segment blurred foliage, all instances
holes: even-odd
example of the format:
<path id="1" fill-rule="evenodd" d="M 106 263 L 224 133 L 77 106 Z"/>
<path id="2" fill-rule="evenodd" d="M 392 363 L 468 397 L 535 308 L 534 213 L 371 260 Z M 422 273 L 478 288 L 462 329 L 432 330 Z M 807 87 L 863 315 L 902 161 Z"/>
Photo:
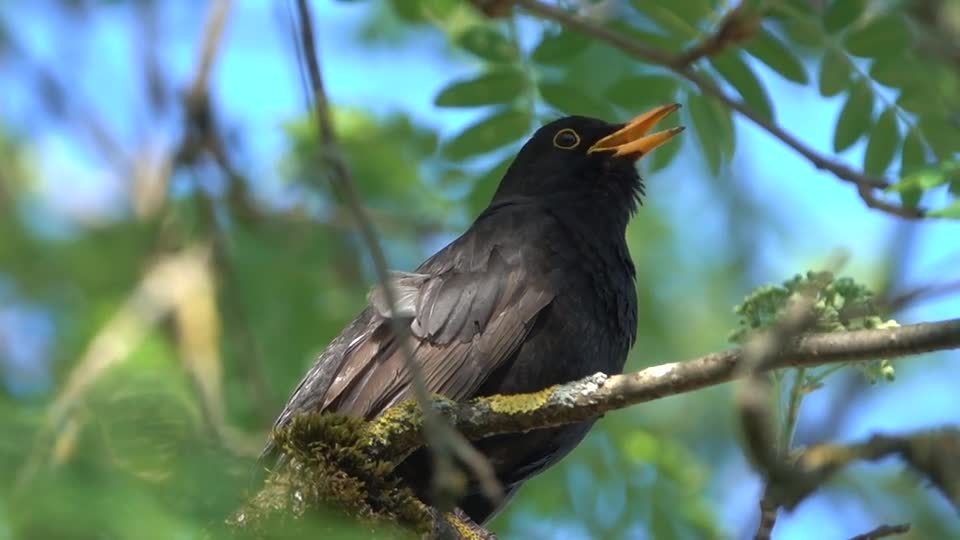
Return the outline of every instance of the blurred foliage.
<path id="1" fill-rule="evenodd" d="M 256 454 L 275 415 L 318 351 L 358 312 L 374 274 L 351 218 L 330 188 L 312 121 L 305 115 L 276 119 L 280 150 L 241 128 L 255 101 L 236 107 L 238 91 L 213 80 L 211 122 L 220 132 L 221 151 L 239 172 L 225 170 L 224 158 L 211 151 L 180 152 L 175 141 L 185 130 L 178 100 L 194 62 L 183 51 L 198 48 L 202 30 L 194 5 L 186 13 L 172 3 L 86 0 L 50 4 L 0 3 L 0 81 L 5 99 L 0 128 L 0 479 L 0 538 L 197 538 L 218 532 L 218 525 L 257 484 Z M 399 62 L 424 62 L 461 68 L 445 80 L 423 81 L 438 115 L 466 113 L 458 130 L 403 110 L 383 114 L 374 103 L 335 107 L 336 128 L 360 193 L 369 208 L 394 268 L 408 270 L 460 232 L 487 203 L 517 147 L 536 125 L 562 114 L 589 114 L 622 121 L 654 105 L 677 100 L 686 107 L 665 125 L 689 125 L 687 144 L 669 144 L 638 164 L 653 190 L 662 174 L 692 177 L 713 211 L 703 231 L 720 230 L 722 250 L 670 211 L 669 203 L 651 196 L 626 232 L 639 282 L 638 344 L 627 369 L 720 349 L 731 322 L 726 315 L 764 263 L 756 246 L 759 236 L 782 228 L 781 206 L 754 200 L 747 184 L 735 181 L 734 157 L 748 155 L 731 110 L 664 67 L 647 65 L 579 33 L 527 16 L 490 20 L 461 0 L 369 0 L 337 3 L 358 13 L 357 35 L 335 31 L 359 51 L 386 46 Z M 906 206 L 926 205 L 943 217 L 960 218 L 960 71 L 957 66 L 960 35 L 952 2 L 919 2 L 770 0 L 756 3 L 761 22 L 751 39 L 691 66 L 768 120 L 793 104 L 770 93 L 770 76 L 814 88 L 841 107 L 832 139 L 835 153 L 864 147 L 863 170 L 897 180 L 888 191 Z M 742 462 L 736 447 L 728 388 L 716 388 L 610 414 L 569 458 L 529 484 L 491 527 L 508 538 L 541 538 L 580 533 L 586 538 L 729 538 L 748 525 L 722 521 L 718 509 L 731 496 L 722 471 Z M 578 2 L 586 19 L 671 53 L 682 53 L 716 29 L 731 5 L 717 0 L 639 0 L 627 2 Z M 895 513 L 912 522 L 919 539 L 960 536 L 956 522 L 930 509 L 930 495 L 916 488 L 907 495 L 885 473 L 868 478 L 866 509 L 892 504 L 873 495 L 886 488 L 898 494 Z M 203 313 L 211 295 L 161 293 L 182 288 L 184 277 L 160 274 L 158 289 L 146 286 L 159 262 L 199 246 L 211 251 L 200 270 L 212 279 L 215 313 Z M 837 280 L 819 306 L 829 327 L 857 325 L 839 315 L 847 304 L 869 301 L 867 291 L 851 281 Z M 321 538 L 367 538 L 373 531 L 331 514 L 304 525 Z M 745 313 L 754 329 L 774 316 L 794 283 L 761 292 Z M 79 76 L 93 64 L 111 66 L 115 47 L 130 55 L 93 93 Z M 110 194 L 106 210 L 88 201 L 91 181 Z M 810 371 L 793 385 L 806 391 L 822 384 L 822 372 Z M 275 47 L 270 62 L 293 66 L 294 50 Z M 55 153 L 50 138 L 67 141 L 69 157 Z M 73 178 L 76 161 L 97 178 Z M 197 317 L 221 331 L 196 333 Z M 245 38 L 240 34 L 227 40 L 223 54 Z M 281 23 L 258 31 L 290 31 Z M 165 159 L 154 159 L 156 137 Z"/>
<path id="2" fill-rule="evenodd" d="M 895 321 L 883 319 L 875 302 L 875 295 L 865 286 L 848 277 L 835 278 L 831 272 L 819 272 L 809 271 L 804 275 L 797 275 L 778 286 L 765 286 L 754 290 L 733 311 L 740 316 L 739 328 L 732 333 L 730 340 L 741 345 L 748 339 L 751 333 L 769 328 L 778 322 L 794 300 L 807 295 L 811 295 L 814 322 L 811 331 L 828 332 L 883 328 L 898 326 Z"/>
<path id="3" fill-rule="evenodd" d="M 898 323 L 894 320 L 884 318 L 877 305 L 874 293 L 865 286 L 848 277 L 837 278 L 830 272 L 809 271 L 803 275 L 796 275 L 779 286 L 763 286 L 752 291 L 733 311 L 739 317 L 738 326 L 730 335 L 730 341 L 742 345 L 748 342 L 754 334 L 772 328 L 802 299 L 809 298 L 812 321 L 809 331 L 824 332 L 836 332 L 897 327 Z M 843 369 L 843 363 L 812 368 L 796 368 L 776 370 L 773 375 L 778 394 L 777 402 L 785 404 L 781 426 L 781 443 L 785 450 L 789 449 L 802 401 L 811 393 L 824 387 L 827 377 Z M 871 383 L 881 380 L 894 381 L 896 373 L 889 359 L 853 363 Z"/>

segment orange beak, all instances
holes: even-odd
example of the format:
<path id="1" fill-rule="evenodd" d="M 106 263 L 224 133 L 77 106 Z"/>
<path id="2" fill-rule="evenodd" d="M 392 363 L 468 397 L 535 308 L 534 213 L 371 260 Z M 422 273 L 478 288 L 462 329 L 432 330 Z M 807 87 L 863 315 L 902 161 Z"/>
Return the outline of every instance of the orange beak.
<path id="1" fill-rule="evenodd" d="M 591 153 L 601 151 L 613 151 L 615 156 L 631 157 L 635 159 L 639 159 L 666 142 L 684 130 L 682 126 L 647 134 L 658 122 L 681 107 L 678 103 L 674 103 L 657 107 L 634 118 L 622 128 L 596 142 L 587 152 Z"/>

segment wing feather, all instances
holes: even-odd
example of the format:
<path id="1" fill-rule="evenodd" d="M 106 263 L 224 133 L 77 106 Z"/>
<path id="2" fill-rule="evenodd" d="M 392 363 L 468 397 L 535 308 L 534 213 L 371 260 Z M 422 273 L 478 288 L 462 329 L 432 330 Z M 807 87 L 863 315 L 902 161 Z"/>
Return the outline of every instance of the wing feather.
<path id="1" fill-rule="evenodd" d="M 503 238 L 495 226 L 484 230 L 484 220 L 479 220 L 473 229 L 423 264 L 415 273 L 395 273 L 393 285 L 398 294 L 397 316 L 411 326 L 410 344 L 429 391 L 458 400 L 472 397 L 490 375 L 514 356 L 539 317 L 555 296 L 554 287 L 546 277 L 544 268 L 532 268 L 521 248 L 526 243 L 516 238 Z M 295 413 L 333 411 L 368 418 L 377 416 L 390 406 L 411 395 L 410 375 L 389 318 L 393 316 L 380 290 L 376 289 L 369 295 L 370 305 L 350 327 L 327 348 L 291 397 L 276 425 L 284 425 Z M 523 219 L 531 214 L 518 212 L 486 223 L 494 225 Z"/>

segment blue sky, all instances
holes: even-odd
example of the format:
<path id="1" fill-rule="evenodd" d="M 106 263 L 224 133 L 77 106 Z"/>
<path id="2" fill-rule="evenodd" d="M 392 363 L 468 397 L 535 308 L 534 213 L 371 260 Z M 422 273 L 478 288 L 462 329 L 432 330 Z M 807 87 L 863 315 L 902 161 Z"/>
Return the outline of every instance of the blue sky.
<path id="1" fill-rule="evenodd" d="M 852 254 L 849 271 L 869 281 L 871 265 L 884 256 L 896 220 L 866 208 L 851 186 L 815 169 L 800 156 L 747 121 L 737 119 L 740 151 L 728 174 L 748 180 L 755 198 L 780 208 L 789 241 L 771 231 L 757 231 L 765 281 L 780 281 L 797 270 L 822 263 L 833 248 L 847 248 Z M 447 58 L 430 50 L 441 43 L 436 35 L 417 38 L 400 49 L 386 46 L 362 47 L 352 39 L 367 9 L 363 3 L 316 2 L 318 30 L 329 94 L 335 104 L 360 106 L 380 112 L 402 110 L 450 135 L 472 119 L 476 113 L 438 109 L 431 104 L 436 91 L 453 78 L 476 71 L 469 61 Z M 285 147 L 281 123 L 304 112 L 304 97 L 291 46 L 285 13 L 266 2 L 239 1 L 232 17 L 215 77 L 216 99 L 249 140 L 251 176 L 265 179 L 267 192 L 280 189 L 272 164 Z M 23 87 L 3 80 L 0 86 L 0 112 L 32 135 L 48 185 L 36 186 L 37 203 L 30 217 L 38 229 L 56 235 L 65 230 L 64 219 L 93 219 L 113 211 L 122 197 L 123 183 L 76 144 L 68 133 L 40 120 L 24 105 L 30 101 Z M 143 120 L 128 115 L 138 107 L 138 82 L 125 78 L 136 71 L 136 37 L 122 8 L 98 9 L 83 40 L 68 54 L 81 76 L 71 77 L 80 100 L 90 104 L 124 140 L 133 141 Z M 877 430 L 898 430 L 960 421 L 960 401 L 953 398 L 960 366 L 954 353 L 938 362 L 935 371 L 927 360 L 922 373 L 907 368 L 898 383 L 880 387 L 857 405 L 841 431 L 842 439 L 862 437 Z M 650 203 L 665 209 L 679 221 L 695 221 L 699 226 L 679 229 L 698 238 L 697 248 L 722 250 L 725 231 L 711 224 L 719 223 L 718 209 L 698 177 L 707 173 L 693 152 L 689 158 L 648 179 Z M 821 98 L 815 88 L 795 86 L 757 65 L 775 101 L 778 121 L 820 152 L 830 153 L 834 120 L 842 101 Z M 956 249 L 960 223 L 944 221 L 910 225 L 919 228 L 905 277 L 908 285 L 955 280 L 960 259 Z M 48 319 L 29 306 L 0 310 L 0 332 L 21 336 L 25 327 L 38 339 L 19 342 L 8 354 L 20 377 L 48 384 L 42 365 L 53 332 Z M 814 522 L 826 537 L 850 536 L 876 526 L 876 516 L 861 515 L 852 504 L 850 513 L 838 521 L 836 499 L 816 498 L 782 520 L 777 529 L 777 539 L 805 538 Z M 181 39 L 165 41 L 161 62 L 180 81 L 185 82 L 193 71 L 203 11 L 184 3 L 169 3 L 160 22 Z M 64 52 L 51 44 L 68 27 L 41 4 L 20 3 L 2 8 L 13 13 L 6 19 L 24 22 L 13 30 L 27 44 L 34 60 L 59 61 Z M 723 520 L 737 533 L 736 525 L 755 517 L 757 482 L 740 482 L 743 493 L 716 501 Z M 949 297 L 905 312 L 901 323 L 957 317 L 960 301 Z M 176 141 L 175 118 L 147 130 L 148 138 L 134 146 L 152 146 L 159 150 Z M 813 422 L 824 413 L 825 398 L 808 401 L 804 417 Z M 718 482 L 747 473 L 744 463 L 731 463 L 728 470 L 718 471 Z M 839 158 L 859 166 L 863 142 Z M 0 78 L 16 77 L 0 64 Z M 570 529 L 569 538 L 583 538 L 581 531 Z M 713 255 L 691 250 L 690 258 Z M 523 28 L 534 29 L 538 23 L 528 20 Z"/>

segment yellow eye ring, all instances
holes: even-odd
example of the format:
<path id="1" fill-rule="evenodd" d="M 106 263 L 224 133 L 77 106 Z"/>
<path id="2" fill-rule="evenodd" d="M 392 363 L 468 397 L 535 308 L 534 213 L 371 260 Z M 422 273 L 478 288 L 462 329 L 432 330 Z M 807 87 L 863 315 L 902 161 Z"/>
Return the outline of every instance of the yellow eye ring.
<path id="1" fill-rule="evenodd" d="M 575 148 L 580 144 L 581 140 L 579 135 L 573 129 L 565 128 L 558 131 L 553 138 L 553 145 L 558 148 L 567 150 Z"/>

